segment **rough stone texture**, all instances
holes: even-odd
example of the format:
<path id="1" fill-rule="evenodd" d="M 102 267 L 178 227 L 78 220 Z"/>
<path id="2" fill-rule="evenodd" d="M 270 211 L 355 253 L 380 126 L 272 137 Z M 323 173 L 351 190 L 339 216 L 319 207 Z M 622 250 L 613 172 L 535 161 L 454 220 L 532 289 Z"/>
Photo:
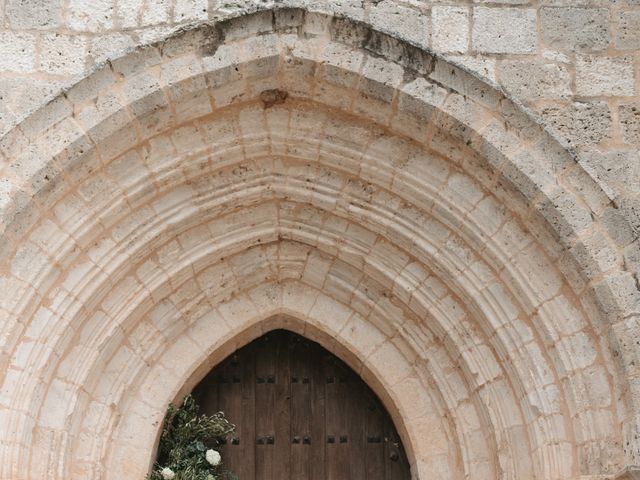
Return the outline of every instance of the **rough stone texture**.
<path id="1" fill-rule="evenodd" d="M 165 404 L 185 393 L 218 359 L 271 327 L 290 328 L 319 341 L 358 369 L 388 407 L 401 431 L 415 478 L 600 480 L 632 477 L 640 460 L 639 248 L 640 216 L 637 72 L 632 2 L 504 1 L 471 2 L 321 1 L 273 2 L 304 8 L 274 13 L 270 2 L 132 1 L 65 2 L 63 9 L 49 9 L 55 2 L 25 2 L 26 14 L 12 1 L 0 2 L 0 210 L 0 478 L 15 480 L 120 479 L 145 477 Z M 438 57 L 402 42 L 431 47 Z"/>
<path id="2" fill-rule="evenodd" d="M 518 9 L 496 8 L 476 7 L 473 12 L 474 20 L 472 35 L 472 48 L 480 52 L 489 53 L 534 53 L 537 49 L 536 18 L 536 12 L 532 9 Z"/>
<path id="3" fill-rule="evenodd" d="M 622 196 L 640 195 L 640 183 L 628 180 L 640 177 L 640 152 L 636 150 L 615 150 L 604 153 L 588 153 L 583 155 L 583 164 L 587 170 L 592 173 L 594 177 L 599 179 L 605 184 L 613 186 L 608 195 L 615 197 L 620 194 L 616 192 L 623 192 Z M 640 136 L 640 126 L 636 134 Z"/>
<path id="4" fill-rule="evenodd" d="M 633 145 L 640 145 L 640 102 L 636 103 L 622 104 L 619 108 L 619 116 L 623 139 L 626 142 Z"/>
<path id="5" fill-rule="evenodd" d="M 563 7 L 542 7 L 540 15 L 542 38 L 548 48 L 552 49 L 587 52 L 605 50 L 609 44 L 610 38 L 609 10 L 604 8 Z"/>
<path id="6" fill-rule="evenodd" d="M 40 68 L 45 72 L 58 75 L 77 75 L 83 72 L 85 68 L 86 40 L 83 36 L 56 34 L 47 34 L 41 38 L 40 55 Z"/>
<path id="7" fill-rule="evenodd" d="M 431 11 L 431 15 L 433 28 L 432 41 L 432 45 L 435 50 L 445 52 L 465 52 L 468 50 L 469 36 L 469 10 L 464 7 L 434 6 Z"/>
<path id="8" fill-rule="evenodd" d="M 63 0 L 5 0 L 5 10 L 6 20 L 10 27 L 14 29 L 48 29 L 60 27 L 62 23 L 62 16 Z"/>
<path id="9" fill-rule="evenodd" d="M 508 92 L 519 98 L 527 98 L 534 99 L 545 98 L 549 99 L 558 98 L 568 98 L 572 95 L 571 84 L 571 76 L 567 67 L 561 64 L 524 60 L 526 61 L 506 61 L 499 63 L 498 76 L 500 82 Z"/>
<path id="10" fill-rule="evenodd" d="M 591 53 L 593 65 L 617 64 L 620 54 L 629 54 L 634 48 L 638 12 L 634 5 L 625 3 L 577 4 L 560 0 L 545 3 L 535 11 L 527 1 L 477 2 L 476 8 L 463 4 L 421 1 L 413 2 L 343 0 L 331 2 L 288 0 L 280 5 L 302 6 L 368 21 L 377 27 L 452 56 L 447 57 L 489 80 L 501 82 L 494 74 L 502 61 L 506 62 L 505 86 L 530 108 L 541 115 L 550 105 L 539 100 L 564 99 L 564 83 L 567 73 L 572 79 L 572 93 L 584 102 L 584 94 L 577 91 L 577 64 L 580 60 L 569 53 L 574 51 Z M 82 68 L 85 73 L 104 60 L 116 58 L 135 45 L 161 39 L 182 25 L 219 18 L 230 13 L 238 13 L 268 6 L 268 2 L 241 1 L 221 3 L 189 0 L 128 1 L 125 5 L 106 0 L 91 2 L 72 0 L 65 10 L 53 0 L 7 0 L 4 10 L 4 36 L 0 38 L 0 69 L 8 76 L 24 76 L 26 85 L 48 80 L 54 86 L 68 86 L 77 78 L 75 73 Z M 50 43 L 49 33 L 68 34 L 70 29 L 89 34 L 83 60 L 77 57 L 82 49 L 76 48 L 67 68 L 39 53 Z M 1 107 L 0 133 L 5 132 L 34 110 L 34 104 L 14 104 Z M 525 44 L 535 48 L 526 55 L 537 56 L 529 74 L 533 80 L 523 82 L 512 62 L 524 61 L 519 55 Z M 559 75 L 547 93 L 541 93 L 539 88 L 555 71 Z M 623 86 L 614 78 L 615 91 L 628 90 L 628 66 Z M 474 31 L 482 46 L 478 52 L 472 41 L 464 42 Z M 15 26 L 14 22 L 41 23 L 41 27 Z M 603 91 L 588 81 L 583 86 L 587 90 Z M 504 25 L 518 26 L 503 34 Z M 551 119 L 543 116 L 542 121 L 552 127 Z M 595 77 L 595 82 L 606 83 L 606 79 Z M 20 31 L 20 35 L 10 35 L 11 29 Z M 620 49 L 620 53 L 608 50 L 610 46 Z M 617 110 L 618 104 L 611 104 L 609 110 Z M 51 100 L 50 96 L 42 99 L 42 105 Z M 511 48 L 515 48 L 518 53 L 505 53 Z M 632 68 L 638 69 L 634 58 Z M 468 18 L 469 30 L 464 28 Z M 582 144 L 581 148 L 594 148 Z"/>
<path id="11" fill-rule="evenodd" d="M 89 2 L 82 0 L 70 0 L 68 4 L 68 25 L 70 29 L 78 31 L 88 31 L 93 32 L 113 29 L 114 24 L 114 6 L 112 1 L 108 0 L 97 0 Z"/>
<path id="12" fill-rule="evenodd" d="M 576 70 L 576 92 L 578 95 L 591 96 L 633 96 L 635 93 L 635 84 L 634 65 L 633 58 L 629 57 L 603 58 L 590 55 L 580 55 L 577 57 Z"/>
<path id="13" fill-rule="evenodd" d="M 616 48 L 623 50 L 635 50 L 640 49 L 640 11 L 636 10 L 619 12 L 618 26 L 618 30 L 615 41 Z"/>
<path id="14" fill-rule="evenodd" d="M 607 103 L 603 102 L 592 103 L 582 102 L 576 102 L 562 106 L 554 106 L 545 108 L 542 113 L 547 117 L 555 128 L 564 135 L 568 142 L 572 143 L 579 146 L 586 145 L 594 145 L 611 139 L 613 134 L 611 112 Z"/>
<path id="15" fill-rule="evenodd" d="M 428 45 L 429 33 L 429 18 L 421 12 L 398 5 L 394 0 L 382 0 L 384 1 L 374 3 L 370 10 L 369 17 L 372 25 L 377 28 L 389 32 L 398 32 L 405 38 L 419 45 Z"/>
<path id="16" fill-rule="evenodd" d="M 29 72 L 34 70 L 36 54 L 36 37 L 28 33 L 16 33 L 8 31 L 0 32 L 0 68 L 4 72 Z"/>

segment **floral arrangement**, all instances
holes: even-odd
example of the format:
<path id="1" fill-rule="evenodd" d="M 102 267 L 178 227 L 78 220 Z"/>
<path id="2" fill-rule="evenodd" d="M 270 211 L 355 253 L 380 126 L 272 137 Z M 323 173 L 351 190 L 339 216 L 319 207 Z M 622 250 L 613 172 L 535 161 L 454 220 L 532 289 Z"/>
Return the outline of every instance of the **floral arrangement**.
<path id="1" fill-rule="evenodd" d="M 182 406 L 178 408 L 170 404 L 166 414 L 160 440 L 157 460 L 151 473 L 147 475 L 147 480 L 219 480 L 225 478 L 229 478 L 230 474 L 222 469 L 222 459 L 220 454 L 216 449 L 235 428 L 224 416 L 222 411 L 213 415 L 199 414 L 199 407 L 193 398 L 189 395 L 185 399 Z"/>

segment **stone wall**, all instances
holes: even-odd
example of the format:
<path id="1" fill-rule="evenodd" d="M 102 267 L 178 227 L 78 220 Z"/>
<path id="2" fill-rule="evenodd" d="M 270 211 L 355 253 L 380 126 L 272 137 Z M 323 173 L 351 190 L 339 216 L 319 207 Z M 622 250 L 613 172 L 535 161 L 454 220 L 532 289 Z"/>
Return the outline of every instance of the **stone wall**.
<path id="1" fill-rule="evenodd" d="M 600 479 L 632 476 L 640 459 L 640 349 L 637 223 L 634 214 L 638 179 L 634 10 L 619 3 L 563 6 L 514 1 L 485 3 L 303 2 L 201 4 L 194 2 L 15 2 L 6 0 L 0 59 L 5 134 L 0 141 L 0 316 L 0 446 L 0 479 L 142 478 L 151 460 L 164 405 L 192 387 L 213 363 L 271 327 L 288 327 L 317 340 L 363 374 L 391 412 L 405 443 L 415 478 Z"/>
<path id="2" fill-rule="evenodd" d="M 157 0 L 117 2 L 113 0 L 5 0 L 0 6 L 0 92 L 12 92 L 0 100 L 0 134 L 107 60 L 117 58 L 131 49 L 163 38 L 180 27 L 213 20 L 229 14 L 276 6 L 301 6 L 311 10 L 338 14 L 366 22 L 376 28 L 437 52 L 503 89 L 530 109 L 571 148 L 577 151 L 584 168 L 631 219 L 636 228 L 640 224 L 639 181 L 626 181 L 640 178 L 640 115 L 639 90 L 640 8 L 631 1 L 537 1 L 517 0 L 479 1 L 353 0 L 327 1 L 292 0 L 278 1 Z"/>

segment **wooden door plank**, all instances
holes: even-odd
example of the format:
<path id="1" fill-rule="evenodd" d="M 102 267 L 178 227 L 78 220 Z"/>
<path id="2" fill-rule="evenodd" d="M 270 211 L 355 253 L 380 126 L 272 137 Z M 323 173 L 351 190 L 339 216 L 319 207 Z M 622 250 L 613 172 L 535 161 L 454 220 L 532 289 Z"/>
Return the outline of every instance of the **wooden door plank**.
<path id="1" fill-rule="evenodd" d="M 366 475 L 366 480 L 384 480 L 385 476 L 384 441 L 384 420 L 379 401 L 375 397 L 371 392 L 366 395 L 367 402 L 365 414 L 365 426 L 366 436 L 365 453 Z"/>
<path id="2" fill-rule="evenodd" d="M 291 434 L 290 438 L 291 464 L 291 478 L 297 480 L 310 480 L 312 439 L 314 443 L 318 442 L 318 438 L 312 438 L 311 423 L 311 388 L 312 374 L 310 366 L 308 342 L 293 339 L 293 347 L 290 351 L 291 407 Z"/>
<path id="3" fill-rule="evenodd" d="M 236 416 L 227 418 L 236 425 L 236 429 L 226 450 L 236 452 L 232 459 L 224 459 L 227 467 L 241 480 L 255 480 L 255 359 L 254 348 L 245 348 L 235 354 L 232 361 L 235 365 L 234 371 L 235 379 L 240 379 L 240 395 L 237 401 L 240 413 Z"/>
<path id="4" fill-rule="evenodd" d="M 275 340 L 275 383 L 271 385 L 275 390 L 275 427 L 274 431 L 275 433 L 274 460 L 273 470 L 275 479 L 289 480 L 291 477 L 291 445 L 290 441 L 291 431 L 291 423 L 290 419 L 291 407 L 290 372 L 290 345 L 291 335 L 278 335 Z"/>
<path id="5" fill-rule="evenodd" d="M 256 458 L 255 479 L 275 479 L 274 474 L 275 428 L 276 395 L 275 382 L 271 382 L 271 378 L 275 378 L 276 360 L 276 353 L 272 346 L 273 340 L 267 336 L 259 339 L 255 352 L 255 369 L 256 373 L 255 394 L 255 403 L 256 413 L 255 420 L 256 438 L 252 440 L 256 446 Z"/>
<path id="6" fill-rule="evenodd" d="M 220 373 L 217 379 L 218 383 L 219 408 L 232 423 L 242 418 L 242 391 L 241 374 L 239 371 L 237 362 L 232 357 L 225 360 Z M 238 448 L 230 443 L 228 438 L 227 443 L 221 447 L 221 453 L 226 462 L 232 465 L 239 465 L 242 455 Z"/>
<path id="7" fill-rule="evenodd" d="M 366 392 L 367 388 L 363 381 L 354 372 L 349 369 L 347 373 L 347 380 L 345 397 L 346 401 L 345 410 L 347 414 L 348 442 L 348 459 L 350 478 L 356 480 L 366 480 L 365 461 L 365 412 L 367 407 L 366 398 Z"/>
<path id="8" fill-rule="evenodd" d="M 341 472 L 339 468 L 339 452 L 338 454 L 339 443 L 337 443 L 339 434 L 339 413 L 337 385 L 335 368 L 332 359 L 325 355 L 322 361 L 324 368 L 325 394 L 325 411 L 326 439 L 323 440 L 327 443 L 325 449 L 326 455 L 325 466 L 327 480 L 336 480 L 340 479 Z"/>
<path id="9" fill-rule="evenodd" d="M 385 435 L 387 439 L 385 443 L 385 462 L 386 480 L 406 480 L 409 469 L 409 465 L 398 434 L 388 414 L 385 419 Z"/>
<path id="10" fill-rule="evenodd" d="M 324 361 L 325 351 L 316 344 L 310 344 L 307 362 L 310 372 L 310 410 L 309 414 L 310 418 L 311 440 L 309 461 L 310 463 L 309 471 L 311 480 L 325 480 L 327 477 L 327 470 L 326 466 L 327 456 L 327 446 L 326 439 L 327 435 L 326 420 L 326 381 Z"/>
<path id="11" fill-rule="evenodd" d="M 350 478 L 349 465 L 348 423 L 347 413 L 345 409 L 345 397 L 347 393 L 346 382 L 341 381 L 344 377 L 344 370 L 338 358 L 325 356 L 326 376 L 326 426 L 328 439 L 326 449 L 327 480 L 342 480 Z"/>

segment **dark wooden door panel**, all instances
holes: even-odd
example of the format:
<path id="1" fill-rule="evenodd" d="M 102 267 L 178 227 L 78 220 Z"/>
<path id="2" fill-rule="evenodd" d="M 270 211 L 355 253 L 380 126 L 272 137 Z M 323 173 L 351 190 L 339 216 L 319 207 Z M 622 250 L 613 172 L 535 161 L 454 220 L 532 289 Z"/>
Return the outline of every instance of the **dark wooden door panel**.
<path id="1" fill-rule="evenodd" d="M 240 349 L 210 372 L 193 392 L 203 411 L 209 413 L 224 411 L 230 421 L 236 425 L 236 431 L 221 448 L 226 467 L 237 475 L 239 480 L 408 480 L 410 476 L 408 462 L 391 418 L 375 395 L 355 372 L 336 357 L 317 344 L 291 332 L 279 330 L 271 332 Z"/>
<path id="2" fill-rule="evenodd" d="M 303 359 L 311 373 L 310 378 L 310 387 L 311 397 L 310 401 L 311 409 L 309 413 L 309 420 L 311 429 L 310 442 L 311 447 L 310 456 L 310 464 L 309 468 L 311 480 L 326 480 L 326 450 L 327 446 L 326 439 L 327 434 L 326 423 L 326 392 L 325 387 L 324 366 L 320 356 L 318 357 L 317 349 L 314 343 L 305 340 L 300 343 L 306 346 L 306 353 Z"/>
<path id="3" fill-rule="evenodd" d="M 275 479 L 275 440 L 277 411 L 276 396 L 276 368 L 277 352 L 274 347 L 276 343 L 265 340 L 256 344 L 255 355 L 256 384 L 255 389 L 255 419 L 228 419 L 233 423 L 248 421 L 254 421 L 256 432 L 255 449 L 256 465 L 255 472 L 256 478 Z M 229 462 L 228 467 L 235 469 L 233 464 Z"/>
<path id="4" fill-rule="evenodd" d="M 314 380 L 313 377 L 312 366 L 307 360 L 308 347 L 304 346 L 301 341 L 294 341 L 291 345 L 290 367 L 291 381 L 291 478 L 303 480 L 311 480 L 312 450 L 318 448 L 318 438 L 312 443 L 312 401 L 312 394 L 311 387 Z M 320 417 L 324 418 L 324 407 Z"/>
<path id="5" fill-rule="evenodd" d="M 255 450 L 253 441 L 256 436 L 255 421 L 243 421 L 243 419 L 254 419 L 256 402 L 255 397 L 255 356 L 253 352 L 248 351 L 243 355 L 233 355 L 233 361 L 237 364 L 242 384 L 241 411 L 237 425 L 236 431 L 232 439 L 229 449 L 234 450 L 238 453 L 233 462 L 225 460 L 229 465 L 235 465 L 234 472 L 241 478 L 254 478 L 255 472 Z"/>

